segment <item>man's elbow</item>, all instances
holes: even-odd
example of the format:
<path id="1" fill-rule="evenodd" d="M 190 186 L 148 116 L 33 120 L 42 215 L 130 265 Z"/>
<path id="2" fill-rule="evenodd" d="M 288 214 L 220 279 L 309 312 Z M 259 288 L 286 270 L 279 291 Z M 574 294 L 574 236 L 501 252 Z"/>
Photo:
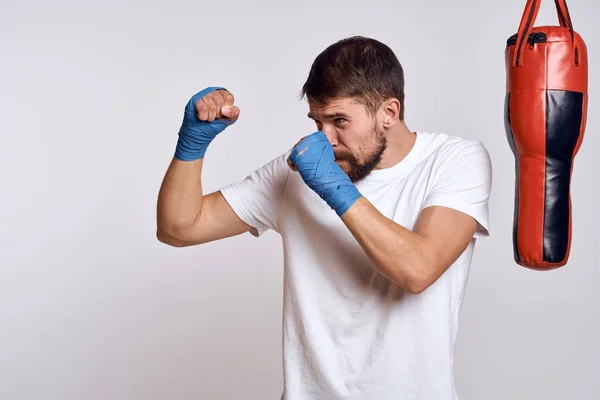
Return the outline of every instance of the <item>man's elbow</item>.
<path id="1" fill-rule="evenodd" d="M 430 287 L 433 282 L 427 280 L 420 278 L 422 279 L 413 279 L 409 280 L 405 286 L 405 289 L 410 293 L 414 295 L 417 295 L 423 293 L 426 289 Z"/>
<path id="2" fill-rule="evenodd" d="M 409 293 L 417 295 L 422 293 L 435 283 L 440 275 L 434 271 L 437 271 L 441 269 L 434 266 L 436 265 L 431 264 L 429 265 L 422 265 L 411 274 L 406 281 L 405 288 Z"/>
<path id="3" fill-rule="evenodd" d="M 172 235 L 171 235 L 160 229 L 156 229 L 156 237 L 158 241 L 164 244 L 174 247 L 186 247 L 190 245 L 189 243 L 183 240 L 179 239 Z"/>

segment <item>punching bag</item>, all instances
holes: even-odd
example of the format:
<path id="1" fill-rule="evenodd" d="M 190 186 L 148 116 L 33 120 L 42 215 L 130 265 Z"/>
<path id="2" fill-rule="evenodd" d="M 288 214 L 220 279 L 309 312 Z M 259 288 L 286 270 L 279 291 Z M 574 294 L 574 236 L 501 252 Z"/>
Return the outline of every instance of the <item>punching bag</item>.
<path id="1" fill-rule="evenodd" d="M 565 0 L 554 0 L 560 26 L 546 26 L 534 27 L 541 0 L 528 0 L 517 33 L 508 39 L 505 50 L 506 88 L 504 117 L 507 137 L 515 158 L 515 181 L 513 235 L 513 250 L 515 262 L 524 267 L 536 270 L 551 270 L 565 265 L 568 261 L 571 245 L 572 215 L 570 190 L 574 159 L 581 145 L 586 125 L 588 76 L 587 49 L 583 40 L 574 30 Z"/>

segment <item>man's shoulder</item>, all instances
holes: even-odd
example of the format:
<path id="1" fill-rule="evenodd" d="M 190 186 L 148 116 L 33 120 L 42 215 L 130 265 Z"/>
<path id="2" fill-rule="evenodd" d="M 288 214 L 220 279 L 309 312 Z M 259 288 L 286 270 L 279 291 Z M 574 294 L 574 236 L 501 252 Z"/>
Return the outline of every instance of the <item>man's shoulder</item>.
<path id="1" fill-rule="evenodd" d="M 287 159 L 291 151 L 286 151 L 267 156 L 266 160 L 260 161 L 253 166 L 250 172 L 245 172 L 244 176 L 221 188 L 222 191 L 240 190 L 246 188 L 252 190 L 267 190 L 271 188 L 279 190 L 284 187 L 289 177 L 291 170 L 287 163 Z"/>
<path id="2" fill-rule="evenodd" d="M 288 175 L 291 170 L 287 162 L 288 158 L 291 153 L 291 150 L 286 150 L 286 151 L 273 154 L 264 161 L 262 163 L 255 171 L 267 172 L 274 175 Z"/>
<path id="3" fill-rule="evenodd" d="M 418 134 L 425 136 L 428 140 L 428 145 L 433 148 L 443 151 L 462 151 L 473 147 L 477 148 L 478 147 L 485 150 L 485 147 L 482 141 L 464 136 L 440 132 L 422 132 Z"/>
<path id="4" fill-rule="evenodd" d="M 490 158 L 488 152 L 483 142 L 479 140 L 470 138 L 463 136 L 444 133 L 435 133 L 426 132 L 420 134 L 427 139 L 427 153 L 431 155 L 438 162 L 449 162 L 463 160 L 474 155 L 486 158 Z"/>

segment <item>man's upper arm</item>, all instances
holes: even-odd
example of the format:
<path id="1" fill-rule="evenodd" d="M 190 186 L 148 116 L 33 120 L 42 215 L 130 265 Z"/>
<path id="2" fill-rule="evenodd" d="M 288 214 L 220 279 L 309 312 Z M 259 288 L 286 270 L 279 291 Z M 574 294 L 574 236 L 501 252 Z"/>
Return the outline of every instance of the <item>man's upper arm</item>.
<path id="1" fill-rule="evenodd" d="M 438 279 L 448 267 L 449 268 L 465 250 L 471 241 L 478 227 L 478 222 L 471 216 L 460 211 L 442 206 L 431 206 L 426 208 L 422 211 L 416 224 L 414 231 L 424 238 L 425 248 L 423 249 L 428 260 L 428 264 L 432 269 L 428 273 L 427 279 L 429 284 Z"/>
<path id="2" fill-rule="evenodd" d="M 489 221 L 488 202 L 491 192 L 492 171 L 490 158 L 488 152 L 480 142 L 471 141 L 454 149 L 455 153 L 444 166 L 440 175 L 436 177 L 434 185 L 425 200 L 414 230 L 425 239 L 426 252 L 433 267 L 431 280 L 437 279 L 465 250 L 474 237 L 481 237 L 489 235 Z"/>
<path id="3" fill-rule="evenodd" d="M 172 244 L 182 246 L 203 243 L 238 235 L 249 231 L 256 238 L 269 229 L 279 231 L 279 210 L 284 194 L 290 172 L 286 159 L 290 152 L 288 151 L 255 170 L 243 179 L 223 187 L 219 190 L 204 196 L 202 210 L 197 224 L 178 238 L 180 244 Z"/>
<path id="4" fill-rule="evenodd" d="M 474 234 L 475 237 L 489 236 L 489 209 L 488 202 L 491 194 L 492 178 L 492 168 L 490 156 L 482 143 L 475 141 L 468 141 L 452 147 L 447 151 L 451 156 L 445 158 L 439 174 L 433 178 L 433 184 L 422 205 L 422 210 L 434 206 L 441 206 L 455 210 L 470 216 L 477 221 L 477 228 Z"/>
<path id="5" fill-rule="evenodd" d="M 252 230 L 253 228 L 240 219 L 222 195 L 220 191 L 215 191 L 203 197 L 202 209 L 198 221 L 191 228 L 184 232 L 180 232 L 177 238 L 163 233 L 159 233 L 158 237 L 162 242 L 179 247 L 183 247 L 205 243 L 238 235 Z"/>

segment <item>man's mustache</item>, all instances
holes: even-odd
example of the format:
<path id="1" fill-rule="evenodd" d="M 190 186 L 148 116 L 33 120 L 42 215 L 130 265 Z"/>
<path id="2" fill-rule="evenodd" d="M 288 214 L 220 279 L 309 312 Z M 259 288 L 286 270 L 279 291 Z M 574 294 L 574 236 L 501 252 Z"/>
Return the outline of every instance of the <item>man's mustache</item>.
<path id="1" fill-rule="evenodd" d="M 337 160 L 348 160 L 350 161 L 354 159 L 353 155 L 351 153 L 347 152 L 334 152 L 334 155 Z"/>

